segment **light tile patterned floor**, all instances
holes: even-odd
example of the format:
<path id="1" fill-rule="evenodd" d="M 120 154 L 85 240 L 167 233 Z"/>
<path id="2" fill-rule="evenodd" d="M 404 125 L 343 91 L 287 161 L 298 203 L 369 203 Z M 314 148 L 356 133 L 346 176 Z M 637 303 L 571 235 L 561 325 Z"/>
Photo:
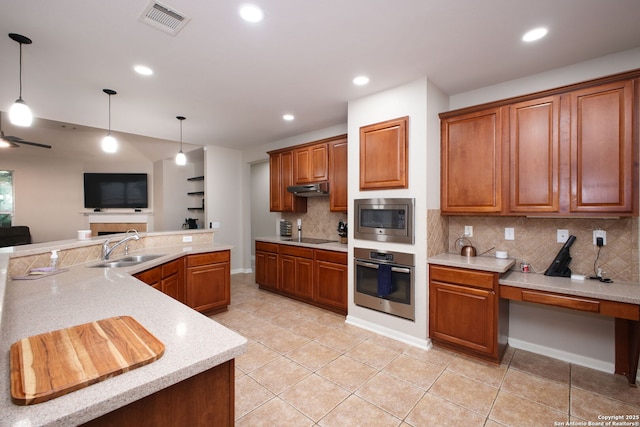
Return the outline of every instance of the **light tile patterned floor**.
<path id="1" fill-rule="evenodd" d="M 379 426 L 543 426 L 586 425 L 590 422 L 601 422 L 600 415 L 640 416 L 640 389 L 628 387 L 625 377 L 601 372 L 520 350 L 509 349 L 501 365 L 494 365 L 436 348 L 426 351 L 345 324 L 342 316 L 258 289 L 251 274 L 232 275 L 232 300 L 228 311 L 211 317 L 249 339 L 248 352 L 236 359 L 236 426 L 320 426 L 324 427 Z"/>

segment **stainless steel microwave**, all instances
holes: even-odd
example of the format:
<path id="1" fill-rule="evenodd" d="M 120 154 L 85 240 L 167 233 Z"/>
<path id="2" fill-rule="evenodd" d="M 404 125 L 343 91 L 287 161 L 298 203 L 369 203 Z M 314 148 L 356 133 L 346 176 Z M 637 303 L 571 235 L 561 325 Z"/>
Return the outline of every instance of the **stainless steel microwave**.
<path id="1" fill-rule="evenodd" d="M 415 199 L 407 198 L 377 198 L 373 199 L 354 199 L 354 218 L 355 222 L 354 235 L 356 239 L 391 242 L 406 243 L 414 244 L 414 209 Z"/>

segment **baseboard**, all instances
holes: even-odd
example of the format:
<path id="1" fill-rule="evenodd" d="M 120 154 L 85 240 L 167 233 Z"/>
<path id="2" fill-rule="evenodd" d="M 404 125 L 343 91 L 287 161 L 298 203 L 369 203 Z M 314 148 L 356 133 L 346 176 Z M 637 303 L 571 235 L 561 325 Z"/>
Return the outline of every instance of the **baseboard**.
<path id="1" fill-rule="evenodd" d="M 509 338 L 508 343 L 511 347 L 550 357 L 567 362 L 597 370 L 609 373 L 613 373 L 615 369 L 614 363 L 604 361 L 569 352 L 524 341 L 513 338 Z"/>
<path id="2" fill-rule="evenodd" d="M 346 318 L 345 323 L 367 330 L 404 343 L 426 350 L 429 350 L 432 346 L 431 340 L 427 338 L 426 340 L 419 339 L 413 336 L 399 332 L 383 326 L 357 318 L 348 315 Z"/>
<path id="3" fill-rule="evenodd" d="M 231 275 L 238 274 L 254 273 L 252 272 L 254 271 L 250 268 L 238 268 L 240 269 L 235 269 L 231 270 Z"/>

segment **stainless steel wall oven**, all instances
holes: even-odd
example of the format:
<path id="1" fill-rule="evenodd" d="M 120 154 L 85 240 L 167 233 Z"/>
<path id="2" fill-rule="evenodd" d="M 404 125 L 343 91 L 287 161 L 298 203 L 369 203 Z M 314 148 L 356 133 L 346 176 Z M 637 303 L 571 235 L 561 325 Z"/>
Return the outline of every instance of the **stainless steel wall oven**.
<path id="1" fill-rule="evenodd" d="M 377 250 L 362 248 L 354 248 L 355 269 L 354 301 L 356 305 L 376 310 L 411 320 L 415 320 L 414 260 L 413 254 Z"/>

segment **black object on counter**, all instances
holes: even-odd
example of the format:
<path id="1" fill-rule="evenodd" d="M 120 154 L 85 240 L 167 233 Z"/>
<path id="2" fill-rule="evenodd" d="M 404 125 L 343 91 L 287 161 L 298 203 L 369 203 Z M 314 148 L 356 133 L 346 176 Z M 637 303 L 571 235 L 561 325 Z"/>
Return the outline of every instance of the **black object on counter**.
<path id="1" fill-rule="evenodd" d="M 549 268 L 545 271 L 544 275 L 548 276 L 561 277 L 571 277 L 571 270 L 567 267 L 571 261 L 570 251 L 569 250 L 571 246 L 575 241 L 576 237 L 571 234 L 565 243 L 556 256 Z"/>

